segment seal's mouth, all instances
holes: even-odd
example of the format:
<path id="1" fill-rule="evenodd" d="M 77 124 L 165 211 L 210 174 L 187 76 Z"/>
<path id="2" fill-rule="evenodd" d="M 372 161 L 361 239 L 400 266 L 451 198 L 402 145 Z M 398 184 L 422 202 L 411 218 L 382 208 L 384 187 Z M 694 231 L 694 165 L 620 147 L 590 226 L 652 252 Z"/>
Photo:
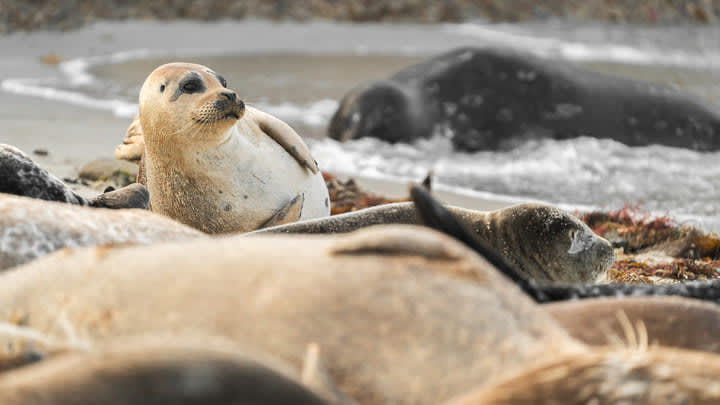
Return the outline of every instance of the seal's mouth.
<path id="1" fill-rule="evenodd" d="M 217 100 L 206 105 L 197 112 L 192 118 L 195 123 L 203 125 L 222 122 L 235 122 L 244 116 L 245 109 L 244 103 L 241 101 L 231 104 L 221 100 L 217 101 Z"/>
<path id="2" fill-rule="evenodd" d="M 222 119 L 232 120 L 236 120 L 240 119 L 240 117 L 238 113 L 233 111 L 225 113 L 222 117 Z"/>

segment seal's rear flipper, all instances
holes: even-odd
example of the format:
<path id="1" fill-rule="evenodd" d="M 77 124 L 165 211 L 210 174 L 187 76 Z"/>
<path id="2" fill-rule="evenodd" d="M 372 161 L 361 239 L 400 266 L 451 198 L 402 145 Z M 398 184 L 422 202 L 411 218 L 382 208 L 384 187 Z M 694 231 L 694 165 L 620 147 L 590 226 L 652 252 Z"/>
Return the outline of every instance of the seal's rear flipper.
<path id="1" fill-rule="evenodd" d="M 301 376 L 301 383 L 325 400 L 336 405 L 357 405 L 356 402 L 348 397 L 339 390 L 330 376 L 321 360 L 319 345 L 316 343 L 310 343 L 307 347 L 303 361 Z"/>
<path id="2" fill-rule="evenodd" d="M 149 204 L 149 191 L 141 184 L 135 183 L 119 189 L 103 193 L 89 202 L 92 207 L 118 209 L 132 208 L 147 209 Z"/>
<path id="3" fill-rule="evenodd" d="M 459 240 L 482 256 L 502 273 L 516 283 L 521 284 L 527 281 L 518 271 L 492 248 L 482 241 L 439 202 L 431 196 L 429 192 L 422 187 L 415 185 L 410 190 L 411 197 L 416 209 L 417 214 L 419 218 L 419 222 L 429 227 L 449 235 Z"/>
<path id="4" fill-rule="evenodd" d="M 279 225 L 296 222 L 300 219 L 304 201 L 304 194 L 299 194 L 289 202 L 268 220 L 259 227 L 264 228 Z"/>

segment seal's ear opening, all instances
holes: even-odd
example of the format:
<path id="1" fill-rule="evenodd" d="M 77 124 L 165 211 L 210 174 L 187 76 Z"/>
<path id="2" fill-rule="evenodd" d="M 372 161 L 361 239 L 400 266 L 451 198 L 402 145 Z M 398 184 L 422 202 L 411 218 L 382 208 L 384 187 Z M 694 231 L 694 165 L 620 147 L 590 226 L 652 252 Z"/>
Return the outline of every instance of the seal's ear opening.
<path id="1" fill-rule="evenodd" d="M 515 283 L 521 286 L 527 285 L 527 280 L 509 263 L 492 248 L 481 240 L 438 201 L 430 195 L 428 191 L 422 187 L 413 184 L 410 190 L 411 198 L 415 206 L 420 223 L 453 237 L 459 240 L 482 256 L 499 271 Z"/>
<path id="2" fill-rule="evenodd" d="M 373 137 L 393 143 L 398 142 L 410 142 L 416 138 L 414 131 L 415 126 L 409 110 L 409 99 L 407 94 L 399 85 L 387 80 L 367 83 L 352 90 L 344 96 L 328 127 L 328 136 L 341 142 L 364 137 Z"/>

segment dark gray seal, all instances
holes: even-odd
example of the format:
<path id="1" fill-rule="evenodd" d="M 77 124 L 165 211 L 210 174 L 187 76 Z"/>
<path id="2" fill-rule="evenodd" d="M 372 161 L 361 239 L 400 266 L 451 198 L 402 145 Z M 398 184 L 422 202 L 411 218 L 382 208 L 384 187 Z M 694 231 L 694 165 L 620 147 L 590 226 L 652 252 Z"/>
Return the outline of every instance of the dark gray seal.
<path id="1" fill-rule="evenodd" d="M 62 202 L 76 205 L 115 209 L 124 208 L 136 208 L 147 209 L 149 201 L 149 193 L 143 185 L 135 184 L 116 190 L 109 187 L 105 193 L 93 199 L 88 200 L 77 194 L 59 179 L 42 168 L 28 156 L 20 150 L 10 145 L 0 144 L 0 193 L 10 194 L 50 201 Z"/>
<path id="2" fill-rule="evenodd" d="M 538 281 L 555 282 L 591 282 L 611 266 L 615 259 L 614 252 L 609 242 L 592 232 L 586 225 L 570 214 L 551 206 L 539 204 L 521 204 L 512 207 L 486 212 L 448 206 L 449 211 L 513 265 L 525 276 Z M 413 203 L 395 203 L 320 219 L 304 221 L 260 230 L 252 233 L 344 233 L 373 225 L 390 224 L 418 224 L 418 213 Z"/>
<path id="3" fill-rule="evenodd" d="M 662 85 L 615 77 L 583 69 L 572 64 L 542 58 L 506 49 L 478 48 L 465 47 L 453 50 L 398 72 L 388 79 L 363 84 L 346 94 L 331 121 L 328 132 L 330 137 L 342 141 L 364 137 L 375 137 L 391 142 L 410 142 L 439 133 L 449 134 L 456 149 L 464 151 L 490 150 L 513 145 L 526 137 L 545 137 L 561 139 L 583 136 L 613 139 L 631 146 L 658 144 L 704 151 L 720 149 L 720 116 L 718 112 L 689 95 Z"/>

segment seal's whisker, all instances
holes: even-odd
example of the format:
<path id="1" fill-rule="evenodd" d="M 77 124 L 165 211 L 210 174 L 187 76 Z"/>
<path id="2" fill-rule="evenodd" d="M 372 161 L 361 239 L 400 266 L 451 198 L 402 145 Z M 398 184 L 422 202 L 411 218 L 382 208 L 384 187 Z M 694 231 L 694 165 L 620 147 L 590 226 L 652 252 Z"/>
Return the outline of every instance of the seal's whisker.
<path id="1" fill-rule="evenodd" d="M 77 345 L 78 342 L 66 341 L 62 341 L 54 338 L 49 335 L 40 332 L 34 329 L 22 326 L 15 325 L 7 322 L 0 322 L 0 334 L 9 336 L 15 338 L 20 338 L 29 340 L 33 342 L 39 343 L 49 348 L 69 348 L 79 350 L 87 350 L 90 348 L 86 345 Z"/>
<path id="2" fill-rule="evenodd" d="M 649 345 L 649 341 L 648 332 L 646 327 L 644 321 L 640 320 L 636 322 L 635 328 L 637 332 L 638 338 L 638 343 L 639 345 L 637 349 L 644 352 L 648 350 Z"/>
<path id="3" fill-rule="evenodd" d="M 638 336 L 637 336 L 632 324 L 625 311 L 619 310 L 616 314 L 619 323 L 625 335 L 627 347 L 633 349 L 639 348 Z"/>
<path id="4" fill-rule="evenodd" d="M 65 311 L 59 311 L 58 315 L 56 320 L 57 324 L 61 329 L 71 346 L 77 348 L 81 348 L 84 350 L 88 350 L 91 346 L 89 342 L 84 340 L 80 339 L 78 335 L 75 327 L 69 320 Z"/>

